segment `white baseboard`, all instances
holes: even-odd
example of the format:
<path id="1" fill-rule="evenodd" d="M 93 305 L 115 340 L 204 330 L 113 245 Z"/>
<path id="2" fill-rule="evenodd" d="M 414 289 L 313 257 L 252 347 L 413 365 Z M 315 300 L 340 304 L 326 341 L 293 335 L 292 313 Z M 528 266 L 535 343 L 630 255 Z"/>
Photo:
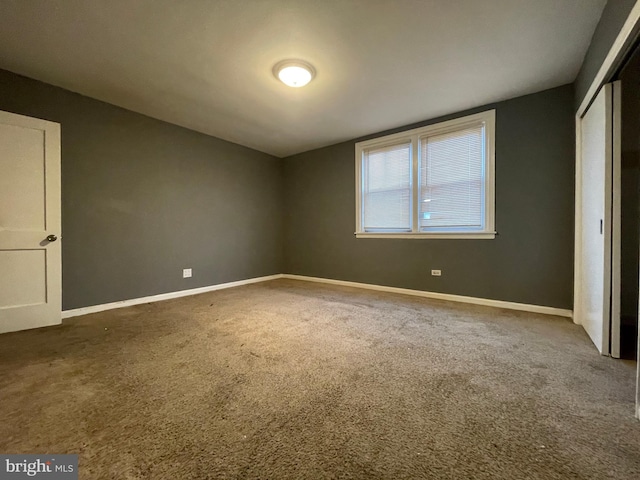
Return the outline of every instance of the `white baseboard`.
<path id="1" fill-rule="evenodd" d="M 433 292 L 363 283 L 330 279 L 289 274 L 285 274 L 281 276 L 284 278 L 352 287 L 353 287 L 385 292 L 402 294 L 449 301 L 473 304 L 528 312 L 552 315 L 572 318 L 572 310 L 551 307 L 488 299 Z"/>
<path id="2" fill-rule="evenodd" d="M 127 307 L 146 303 L 155 302 L 204 293 L 224 289 L 261 282 L 283 278 L 283 274 L 277 274 L 273 275 L 260 277 L 197 288 L 132 299 L 110 303 L 62 311 L 62 319 L 114 309 Z"/>
<path id="3" fill-rule="evenodd" d="M 496 300 L 425 291 L 339 280 L 290 274 L 277 274 L 268 276 L 260 277 L 197 288 L 103 304 L 63 311 L 61 315 L 63 319 L 114 309 L 177 298 L 245 285 L 284 278 L 298 280 L 337 285 L 393 293 L 457 302 L 545 314 L 572 318 L 572 310 L 551 307 L 526 304 Z"/>

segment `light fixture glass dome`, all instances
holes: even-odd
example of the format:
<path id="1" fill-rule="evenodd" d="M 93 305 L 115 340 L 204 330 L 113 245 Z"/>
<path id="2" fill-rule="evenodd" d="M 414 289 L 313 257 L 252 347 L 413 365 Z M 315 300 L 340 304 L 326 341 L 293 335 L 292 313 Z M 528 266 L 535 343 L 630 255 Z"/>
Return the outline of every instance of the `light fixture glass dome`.
<path id="1" fill-rule="evenodd" d="M 312 80 L 315 75 L 315 71 L 311 65 L 305 62 L 297 60 L 287 60 L 279 63 L 274 68 L 274 75 L 285 84 L 291 87 L 297 88 L 305 86 Z"/>

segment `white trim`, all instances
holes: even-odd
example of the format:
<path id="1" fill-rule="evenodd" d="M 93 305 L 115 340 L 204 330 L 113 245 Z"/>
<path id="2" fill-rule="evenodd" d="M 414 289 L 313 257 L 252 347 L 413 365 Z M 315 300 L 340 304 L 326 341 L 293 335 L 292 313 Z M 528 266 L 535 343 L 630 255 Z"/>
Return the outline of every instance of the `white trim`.
<path id="1" fill-rule="evenodd" d="M 455 302 L 472 304 L 514 310 L 559 316 L 570 318 L 572 317 L 572 311 L 567 309 L 496 300 L 442 293 L 417 290 L 386 286 L 371 284 L 314 277 L 290 274 L 284 274 L 281 278 L 352 287 L 421 297 Z"/>
<path id="2" fill-rule="evenodd" d="M 628 16 L 615 41 L 611 47 L 607 55 L 580 104 L 577 114 L 578 117 L 582 117 L 586 111 L 591 102 L 595 97 L 600 88 L 609 78 L 617 67 L 620 61 L 633 41 L 633 34 L 640 21 L 640 0 L 637 0 L 634 6 Z"/>
<path id="3" fill-rule="evenodd" d="M 197 288 L 132 299 L 110 303 L 62 311 L 62 319 L 114 309 L 122 308 L 141 304 L 161 301 L 204 293 L 224 289 L 283 278 L 282 273 L 268 276 L 258 277 L 237 281 Z"/>
<path id="4" fill-rule="evenodd" d="M 356 219 L 355 226 L 356 238 L 416 238 L 420 239 L 437 238 L 459 238 L 478 239 L 495 238 L 495 134 L 496 110 L 492 109 L 458 118 L 372 139 L 355 143 L 355 170 Z M 419 230 L 419 187 L 420 141 L 425 137 L 447 133 L 468 127 L 480 125 L 484 126 L 485 138 L 484 155 L 485 153 L 484 172 L 485 189 L 483 218 L 484 225 L 482 230 L 469 228 L 455 229 L 440 228 L 432 230 Z M 363 224 L 363 162 L 365 150 L 376 148 L 382 148 L 405 143 L 411 145 L 411 167 L 410 184 L 412 195 L 410 211 L 411 231 L 378 232 L 365 230 Z"/>
<path id="5" fill-rule="evenodd" d="M 572 315 L 571 310 L 552 307 L 526 304 L 450 294 L 424 291 L 363 283 L 291 274 L 276 274 L 273 275 L 191 289 L 103 304 L 63 311 L 61 315 L 63 319 L 114 309 L 123 308 L 136 305 L 161 301 L 204 293 L 256 283 L 280 279 L 289 279 L 338 285 L 428 298 L 508 309 L 566 317 L 571 319 Z"/>
<path id="6" fill-rule="evenodd" d="M 574 286 L 573 321 L 577 324 L 582 324 L 581 297 L 582 286 L 580 281 L 582 273 L 582 174 L 582 125 L 581 118 L 576 115 L 575 130 L 576 141 L 575 152 L 576 156 L 575 161 L 575 171 L 574 226 Z"/>
<path id="7" fill-rule="evenodd" d="M 494 239 L 496 235 L 496 232 L 482 232 L 478 233 L 474 232 L 466 233 L 426 233 L 422 232 L 418 233 L 375 233 L 369 232 L 359 233 L 355 233 L 356 238 L 384 238 L 388 239 L 392 238 L 397 239 Z"/>
<path id="8" fill-rule="evenodd" d="M 613 96 L 612 101 L 612 111 L 613 115 L 612 124 L 612 208 L 611 221 L 612 225 L 611 240 L 611 276 L 612 280 L 611 291 L 611 318 L 610 349 L 611 357 L 620 358 L 621 354 L 620 348 L 621 338 L 621 232 L 621 217 L 622 213 L 621 202 L 621 139 L 622 111 L 621 80 L 612 83 Z"/>

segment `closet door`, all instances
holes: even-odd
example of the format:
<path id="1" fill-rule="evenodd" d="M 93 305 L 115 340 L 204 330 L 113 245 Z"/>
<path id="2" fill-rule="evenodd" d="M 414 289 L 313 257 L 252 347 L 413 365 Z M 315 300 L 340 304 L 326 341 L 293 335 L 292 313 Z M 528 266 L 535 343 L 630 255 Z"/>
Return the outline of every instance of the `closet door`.
<path id="1" fill-rule="evenodd" d="M 579 193 L 581 197 L 581 251 L 580 286 L 576 312 L 578 316 L 577 321 L 583 326 L 600 353 L 604 355 L 614 354 L 619 357 L 619 330 L 620 326 L 619 307 L 619 248 L 614 248 L 619 242 L 619 201 L 614 202 L 614 165 L 618 164 L 615 170 L 616 179 L 619 174 L 620 161 L 614 158 L 614 151 L 619 158 L 619 148 L 614 149 L 614 139 L 620 139 L 614 132 L 614 125 L 619 131 L 619 122 L 614 122 L 614 84 L 606 84 L 602 89 L 581 120 L 581 188 Z M 614 213 L 614 204 L 618 212 Z"/>

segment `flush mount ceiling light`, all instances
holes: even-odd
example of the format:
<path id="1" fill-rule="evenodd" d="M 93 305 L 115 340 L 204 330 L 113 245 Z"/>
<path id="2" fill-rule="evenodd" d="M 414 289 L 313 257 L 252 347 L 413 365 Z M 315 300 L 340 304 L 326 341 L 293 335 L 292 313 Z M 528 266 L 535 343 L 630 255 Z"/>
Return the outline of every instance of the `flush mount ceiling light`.
<path id="1" fill-rule="evenodd" d="M 273 69 L 274 76 L 288 86 L 298 88 L 306 85 L 315 77 L 315 69 L 309 63 L 298 60 L 285 60 L 276 64 Z"/>

